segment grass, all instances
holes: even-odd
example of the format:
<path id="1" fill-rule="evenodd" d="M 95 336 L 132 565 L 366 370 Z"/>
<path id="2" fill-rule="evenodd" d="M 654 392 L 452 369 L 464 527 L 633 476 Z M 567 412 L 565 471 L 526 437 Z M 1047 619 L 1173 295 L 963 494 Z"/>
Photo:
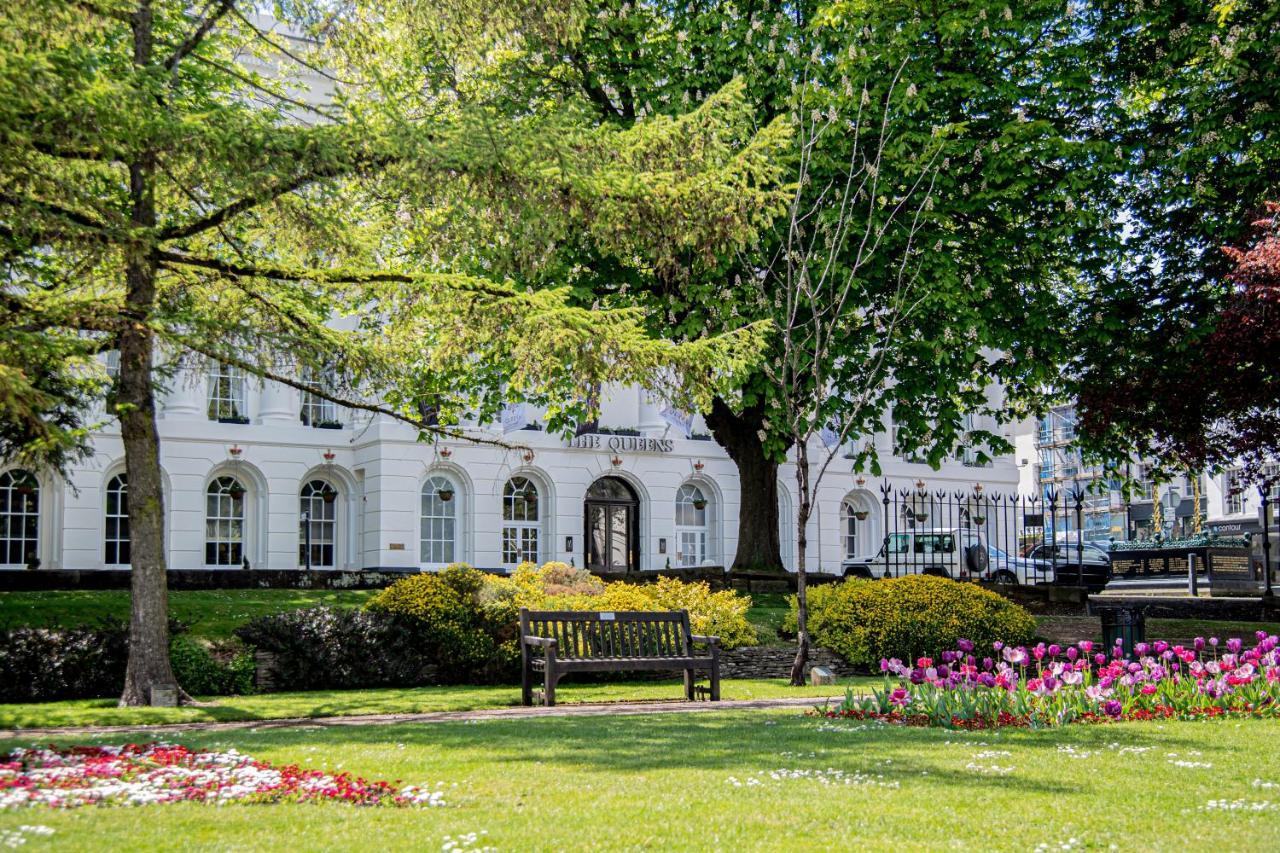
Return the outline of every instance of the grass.
<path id="1" fill-rule="evenodd" d="M 212 642 L 230 640 L 235 628 L 260 615 L 314 606 L 359 607 L 375 594 L 376 590 L 233 589 L 226 590 L 170 591 L 170 616 L 189 626 L 189 634 L 195 638 Z M 0 592 L 0 628 L 24 626 L 69 627 L 94 624 L 109 619 L 125 621 L 129 615 L 129 590 L 69 590 L 65 591 Z"/>
<path id="2" fill-rule="evenodd" d="M 451 686 L 368 690 L 289 692 L 239 697 L 218 697 L 208 706 L 119 708 L 114 698 L 0 705 L 0 729 L 43 727 L 109 725 L 143 725 L 164 723 L 260 720 L 286 718 L 463 711 L 517 706 L 519 701 L 519 686 Z M 679 680 L 611 681 L 578 684 L 567 678 L 557 689 L 557 704 L 600 702 L 682 699 L 682 684 Z M 873 683 L 869 677 L 842 679 L 837 687 L 789 687 L 785 680 L 722 680 L 722 699 L 758 699 L 788 697 L 829 697 L 843 694 L 845 687 Z"/>
<path id="3" fill-rule="evenodd" d="M 784 640 L 777 634 L 789 609 L 789 595 L 774 593 L 751 593 L 752 607 L 748 610 L 747 619 L 755 627 L 760 645 L 793 645 L 791 641 Z"/>
<path id="4" fill-rule="evenodd" d="M 1280 785 L 1280 729 L 1274 721 L 1167 722 L 970 733 L 815 720 L 788 710 L 632 717 L 561 718 L 325 729 L 312 727 L 184 734 L 170 739 L 194 747 L 240 750 L 257 758 L 416 784 L 445 782 L 446 807 L 431 809 L 357 809 L 337 804 L 240 805 L 219 807 L 192 804 L 0 813 L 0 831 L 37 823 L 54 829 L 52 837 L 29 836 L 27 850 L 49 845 L 68 850 L 155 849 L 320 850 L 377 848 L 381 850 L 441 849 L 447 839 L 480 832 L 475 845 L 504 850 L 685 850 L 970 849 L 998 851 L 1075 848 L 1137 850 L 1274 850 L 1280 835 L 1280 790 L 1255 785 L 1255 780 Z M 813 778 L 769 779 L 769 770 L 829 770 L 863 774 L 867 784 L 825 784 Z M 1259 811 L 1210 809 L 1211 800 L 1265 805 Z M 760 779 L 762 784 L 734 787 L 734 780 Z"/>

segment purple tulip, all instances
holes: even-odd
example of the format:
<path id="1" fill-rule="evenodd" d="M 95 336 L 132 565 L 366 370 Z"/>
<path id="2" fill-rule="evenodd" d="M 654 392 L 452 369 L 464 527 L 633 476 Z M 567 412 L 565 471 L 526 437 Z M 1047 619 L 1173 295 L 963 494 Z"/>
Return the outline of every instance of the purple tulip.
<path id="1" fill-rule="evenodd" d="M 1258 642 L 1260 643 L 1266 639 L 1267 639 L 1267 632 L 1262 630 L 1255 631 L 1255 636 Z"/>
<path id="2" fill-rule="evenodd" d="M 984 672 L 979 675 L 978 679 L 979 683 L 986 687 L 990 688 L 996 686 L 996 678 L 989 672 Z"/>
<path id="3" fill-rule="evenodd" d="M 994 651 L 999 652 L 1004 648 L 1004 643 L 1001 641 L 995 641 L 992 645 Z"/>
<path id="4" fill-rule="evenodd" d="M 1123 712 L 1123 706 L 1118 700 L 1108 700 L 1103 706 L 1103 710 L 1106 715 L 1115 718 L 1119 718 Z"/>
<path id="5" fill-rule="evenodd" d="M 950 675 L 951 671 L 950 667 L 945 664 L 938 666 L 936 670 L 937 677 L 945 679 Z"/>
<path id="6" fill-rule="evenodd" d="M 911 683 L 918 685 L 923 683 L 925 679 L 924 673 L 917 669 L 913 669 L 908 677 Z"/>
<path id="7" fill-rule="evenodd" d="M 1079 654 L 1079 650 L 1073 646 L 1067 648 L 1066 653 L 1067 658 L 1072 661 L 1076 660 Z"/>
<path id="8" fill-rule="evenodd" d="M 983 669 L 988 671 L 992 669 L 994 665 L 994 660 L 990 657 L 984 657 L 982 664 Z"/>
<path id="9" fill-rule="evenodd" d="M 1196 651 L 1202 651 L 1205 647 L 1205 639 L 1202 637 L 1196 637 L 1193 644 Z"/>
<path id="10" fill-rule="evenodd" d="M 1209 644 L 1214 647 L 1217 647 L 1219 644 L 1219 639 L 1216 637 L 1209 637 Z"/>
<path id="11" fill-rule="evenodd" d="M 1051 644 L 1048 648 L 1048 653 L 1050 657 L 1055 657 L 1059 655 L 1062 651 L 1061 647 L 1057 644 Z"/>
<path id="12" fill-rule="evenodd" d="M 957 646 L 961 651 L 966 653 L 974 651 L 974 645 L 970 640 L 963 638 L 957 640 Z"/>
<path id="13" fill-rule="evenodd" d="M 1099 653 L 1094 656 L 1094 661 L 1096 665 L 1101 666 L 1105 666 L 1107 658 L 1105 654 Z"/>
<path id="14" fill-rule="evenodd" d="M 1156 654 L 1161 654 L 1170 647 L 1167 642 L 1158 640 L 1153 644 L 1153 648 Z"/>
<path id="15" fill-rule="evenodd" d="M 1238 638 L 1230 638 L 1227 642 L 1227 649 L 1233 654 L 1239 653 L 1243 645 L 1242 641 Z"/>
<path id="16" fill-rule="evenodd" d="M 889 661 L 885 658 L 880 659 L 880 672 L 887 673 L 889 669 Z"/>
<path id="17" fill-rule="evenodd" d="M 1147 655 L 1151 647 L 1146 642 L 1141 642 L 1136 644 L 1134 648 L 1136 654 L 1140 657 Z"/>

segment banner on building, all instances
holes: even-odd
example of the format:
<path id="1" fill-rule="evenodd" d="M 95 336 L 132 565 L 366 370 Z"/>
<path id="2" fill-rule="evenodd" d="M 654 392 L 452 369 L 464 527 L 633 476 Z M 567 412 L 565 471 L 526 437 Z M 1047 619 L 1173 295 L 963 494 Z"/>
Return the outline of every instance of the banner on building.
<path id="1" fill-rule="evenodd" d="M 667 403 L 659 412 L 660 416 L 669 426 L 682 432 L 685 438 L 691 437 L 694 414 L 680 410 Z"/>
<path id="2" fill-rule="evenodd" d="M 501 421 L 503 433 L 507 433 L 525 428 L 529 423 L 526 403 L 508 403 L 503 406 L 501 413 Z"/>

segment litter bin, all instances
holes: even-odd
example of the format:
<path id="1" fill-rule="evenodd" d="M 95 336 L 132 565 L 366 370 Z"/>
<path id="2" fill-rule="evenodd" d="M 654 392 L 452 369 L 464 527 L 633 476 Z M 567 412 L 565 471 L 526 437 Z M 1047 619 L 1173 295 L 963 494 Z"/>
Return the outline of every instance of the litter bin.
<path id="1" fill-rule="evenodd" d="M 1099 609 L 1103 641 L 1108 651 L 1116 645 L 1119 640 L 1126 656 L 1133 658 L 1134 648 L 1137 643 L 1145 642 L 1145 609 L 1140 606 L 1112 606 Z"/>

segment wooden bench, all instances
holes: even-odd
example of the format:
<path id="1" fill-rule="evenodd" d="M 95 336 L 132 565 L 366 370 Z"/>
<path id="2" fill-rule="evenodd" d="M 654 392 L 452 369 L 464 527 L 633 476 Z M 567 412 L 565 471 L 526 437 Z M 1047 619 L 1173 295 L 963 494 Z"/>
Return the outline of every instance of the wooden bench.
<path id="1" fill-rule="evenodd" d="M 565 674 L 573 672 L 605 672 L 683 670 L 686 699 L 695 699 L 695 670 L 710 671 L 710 701 L 719 701 L 719 637 L 692 635 L 688 610 L 661 612 L 620 611 L 612 612 L 569 611 L 532 611 L 521 607 L 520 622 L 522 669 L 522 703 L 527 706 L 533 704 L 533 684 L 535 673 L 542 673 L 544 680 L 544 705 L 554 706 L 556 685 Z M 694 644 L 706 645 L 706 653 L 695 653 Z"/>

